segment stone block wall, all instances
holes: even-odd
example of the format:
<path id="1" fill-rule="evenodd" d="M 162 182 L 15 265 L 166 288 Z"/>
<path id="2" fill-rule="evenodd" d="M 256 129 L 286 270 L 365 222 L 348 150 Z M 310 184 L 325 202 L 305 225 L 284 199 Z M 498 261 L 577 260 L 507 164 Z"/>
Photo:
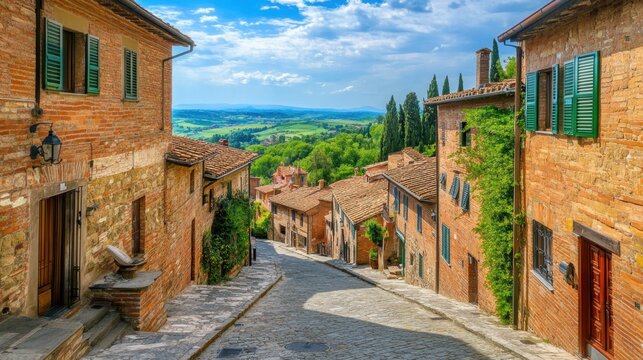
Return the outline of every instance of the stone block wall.
<path id="1" fill-rule="evenodd" d="M 469 211 L 465 212 L 460 205 L 463 185 L 466 180 L 466 174 L 463 167 L 457 164 L 451 157 L 460 147 L 460 129 L 464 116 L 463 110 L 491 105 L 501 108 L 509 108 L 513 106 L 514 97 L 501 95 L 497 97 L 449 103 L 438 106 L 438 129 L 439 175 L 446 172 L 447 180 L 446 189 L 438 188 L 439 204 L 439 222 L 436 231 L 440 231 L 439 274 L 439 292 L 459 301 L 466 302 L 474 300 L 476 290 L 478 304 L 482 310 L 491 313 L 495 313 L 495 298 L 486 284 L 486 278 L 487 272 L 484 266 L 484 258 L 480 245 L 481 239 L 474 230 L 478 223 L 479 206 L 474 193 L 471 194 Z M 442 224 L 448 225 L 450 232 L 450 264 L 441 255 Z M 460 184 L 458 201 L 453 200 L 448 193 L 456 173 L 460 176 Z M 477 260 L 477 283 L 470 283 L 470 279 L 476 279 L 469 274 L 475 273 L 475 269 L 469 259 L 469 255 Z"/>
<path id="2" fill-rule="evenodd" d="M 53 0 L 45 2 L 44 16 L 64 23 L 71 15 L 86 20 L 88 33 L 100 37 L 101 95 L 67 94 L 42 90 L 40 105 L 45 114 L 37 119 L 30 114 L 35 103 L 35 69 L 35 4 L 31 1 L 8 0 L 0 3 L 0 24 L 4 38 L 12 38 L 0 50 L 0 159 L 0 308 L 8 307 L 13 313 L 35 315 L 37 302 L 37 240 L 34 229 L 39 225 L 38 208 L 40 199 L 80 187 L 84 190 L 82 209 L 96 204 L 96 210 L 82 217 L 81 293 L 86 295 L 88 284 L 114 267 L 104 249 L 107 244 L 116 245 L 126 250 L 131 247 L 131 202 L 140 197 L 145 196 L 145 248 L 151 255 L 148 267 L 164 266 L 163 205 L 164 154 L 167 150 L 171 131 L 170 118 L 171 96 L 171 66 L 166 66 L 166 127 L 161 131 L 161 59 L 171 56 L 171 43 L 133 24 L 94 1 L 84 0 L 67 1 Z M 47 127 L 42 125 L 36 134 L 28 133 L 29 124 L 42 121 L 52 122 L 54 130 L 63 142 L 62 155 L 63 162 L 57 165 L 44 165 L 28 156 L 31 144 L 39 144 L 46 135 Z M 123 101 L 122 70 L 123 43 L 133 40 L 139 47 L 139 102 Z"/>
<path id="3" fill-rule="evenodd" d="M 643 157 L 643 124 L 640 120 L 643 104 L 640 94 L 643 77 L 640 66 L 643 60 L 643 38 L 640 28 L 643 5 L 640 1 L 629 0 L 616 2 L 604 2 L 569 22 L 548 28 L 545 32 L 524 43 L 526 72 L 541 70 L 556 64 L 560 65 L 578 55 L 599 51 L 600 85 L 598 139 L 584 139 L 565 135 L 527 132 L 525 148 L 525 190 L 527 225 L 522 296 L 522 324 L 539 336 L 573 353 L 579 354 L 582 346 L 579 337 L 579 290 L 568 285 L 558 267 L 561 262 L 573 263 L 579 269 L 581 239 L 571 231 L 574 221 L 620 243 L 620 255 L 612 254 L 612 304 L 614 335 L 614 359 L 643 358 L 642 338 L 643 317 L 638 306 L 643 298 L 643 189 L 641 185 Z M 545 287 L 533 273 L 532 223 L 534 219 L 553 231 L 553 292 Z"/>

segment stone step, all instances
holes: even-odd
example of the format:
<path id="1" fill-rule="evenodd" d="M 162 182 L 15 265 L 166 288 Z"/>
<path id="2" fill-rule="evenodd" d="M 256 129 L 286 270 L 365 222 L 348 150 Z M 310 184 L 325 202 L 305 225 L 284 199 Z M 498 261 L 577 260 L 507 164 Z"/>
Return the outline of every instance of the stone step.
<path id="1" fill-rule="evenodd" d="M 78 321 L 83 324 L 85 333 L 89 330 L 100 321 L 105 317 L 110 309 L 109 306 L 102 304 L 96 304 L 89 306 L 82 309 L 75 315 L 69 319 Z"/>
<path id="2" fill-rule="evenodd" d="M 108 348 L 125 335 L 132 331 L 130 327 L 127 323 L 121 321 L 113 328 L 101 339 L 95 344 L 91 350 L 88 355 L 93 356 L 97 354 L 103 350 Z"/>
<path id="3" fill-rule="evenodd" d="M 100 321 L 89 329 L 85 329 L 84 338 L 88 340 L 89 345 L 92 347 L 96 344 L 102 339 L 113 329 L 121 322 L 120 315 L 118 312 L 112 310 L 107 313 Z"/>
<path id="4" fill-rule="evenodd" d="M 61 353 L 70 354 L 70 358 L 77 358 L 80 354 L 72 355 L 77 351 L 83 352 L 80 346 L 82 334 L 82 324 L 78 322 L 67 319 L 46 320 L 41 324 L 37 324 L 29 331 L 21 332 L 22 327 L 30 327 L 35 324 L 30 324 L 28 319 L 21 317 L 17 317 L 10 321 L 16 323 L 14 328 L 18 330 L 18 335 L 13 337 L 9 340 L 11 333 L 4 333 L 0 332 L 0 337 L 6 337 L 11 343 L 5 343 L 0 351 L 0 359 L 35 359 L 58 358 Z M 12 323 L 3 322 L 4 327 Z"/>
<path id="5" fill-rule="evenodd" d="M 402 271 L 400 267 L 396 266 L 389 266 L 388 269 L 389 273 L 393 275 L 400 276 L 402 275 Z"/>

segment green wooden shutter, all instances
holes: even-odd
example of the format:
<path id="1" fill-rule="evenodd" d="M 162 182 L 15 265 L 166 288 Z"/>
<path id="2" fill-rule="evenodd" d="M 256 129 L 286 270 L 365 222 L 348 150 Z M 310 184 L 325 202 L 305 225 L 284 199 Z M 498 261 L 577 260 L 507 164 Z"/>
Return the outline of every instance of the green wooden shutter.
<path id="1" fill-rule="evenodd" d="M 575 101 L 574 108 L 573 126 L 576 136 L 596 138 L 598 135 L 598 102 L 599 96 L 598 59 L 598 52 L 582 55 L 576 57 L 576 61 L 575 72 L 576 78 L 574 90 Z"/>
<path id="2" fill-rule="evenodd" d="M 575 60 L 571 60 L 564 63 L 563 68 L 563 77 L 564 81 L 563 88 L 563 133 L 569 135 L 574 135 L 573 121 L 574 87 L 575 80 L 574 69 Z"/>
<path id="3" fill-rule="evenodd" d="M 86 92 L 89 94 L 99 94 L 100 90 L 100 72 L 99 49 L 99 38 L 88 34 L 86 45 Z"/>
<path id="4" fill-rule="evenodd" d="M 535 131 L 537 130 L 537 110 L 538 88 L 538 72 L 531 72 L 526 75 L 526 93 L 525 124 L 526 130 Z"/>
<path id="5" fill-rule="evenodd" d="M 441 252 L 442 256 L 447 263 L 450 263 L 450 229 L 444 223 L 442 226 L 442 247 Z"/>
<path id="6" fill-rule="evenodd" d="M 45 24 L 44 64 L 43 88 L 51 90 L 63 90 L 63 29 L 62 25 L 52 20 L 46 19 Z"/>
<path id="7" fill-rule="evenodd" d="M 551 80 L 552 87 L 551 92 L 552 97 L 551 100 L 551 130 L 553 134 L 558 134 L 558 94 L 559 84 L 558 80 L 559 76 L 559 64 L 552 65 Z"/>
<path id="8" fill-rule="evenodd" d="M 461 204 L 461 208 L 465 211 L 469 211 L 469 206 L 470 188 L 470 184 L 466 181 L 463 186 L 463 191 Z"/>
<path id="9" fill-rule="evenodd" d="M 124 49 L 124 95 L 126 99 L 138 99 L 137 90 L 138 86 L 137 79 L 138 81 L 137 64 L 137 53 L 134 51 L 128 49 Z"/>

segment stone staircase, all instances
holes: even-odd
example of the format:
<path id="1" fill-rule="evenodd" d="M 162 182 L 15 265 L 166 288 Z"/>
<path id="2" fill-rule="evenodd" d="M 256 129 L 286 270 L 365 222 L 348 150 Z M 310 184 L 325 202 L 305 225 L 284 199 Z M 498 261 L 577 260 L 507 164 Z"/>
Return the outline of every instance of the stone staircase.
<path id="1" fill-rule="evenodd" d="M 131 331 L 129 324 L 122 321 L 119 313 L 108 306 L 103 304 L 94 304 L 79 310 L 68 318 L 49 319 L 44 317 L 32 318 L 21 316 L 10 316 L 0 317 L 0 359 L 56 359 L 67 360 L 77 359 L 87 354 L 92 355 L 110 346 L 117 340 L 127 333 Z"/>
<path id="2" fill-rule="evenodd" d="M 383 272 L 387 279 L 403 279 L 401 268 L 398 266 L 388 266 L 388 268 L 383 270 Z"/>

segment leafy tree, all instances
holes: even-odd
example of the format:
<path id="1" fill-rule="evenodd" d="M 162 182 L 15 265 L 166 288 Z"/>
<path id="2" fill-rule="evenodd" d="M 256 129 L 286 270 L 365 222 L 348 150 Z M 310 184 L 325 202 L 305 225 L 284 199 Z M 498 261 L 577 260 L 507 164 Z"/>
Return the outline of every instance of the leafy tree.
<path id="1" fill-rule="evenodd" d="M 503 80 L 510 79 L 514 79 L 516 75 L 516 60 L 515 56 L 511 56 L 504 60 L 505 65 L 503 73 Z"/>
<path id="2" fill-rule="evenodd" d="M 376 247 L 381 247 L 385 236 L 386 236 L 386 229 L 374 219 L 370 219 L 364 223 L 366 228 L 365 233 L 366 238 L 370 240 Z"/>
<path id="3" fill-rule="evenodd" d="M 490 82 L 497 82 L 502 80 L 502 76 L 503 72 L 502 70 L 502 66 L 500 62 L 498 46 L 496 39 L 493 39 L 493 44 L 490 61 L 490 77 L 489 75 Z"/>
<path id="4" fill-rule="evenodd" d="M 403 104 L 399 104 L 398 116 L 399 130 L 399 136 L 402 143 L 402 147 L 407 146 L 406 143 L 406 123 L 407 121 L 405 112 L 403 106 Z"/>
<path id="5" fill-rule="evenodd" d="M 422 134 L 422 126 L 421 122 L 418 98 L 415 92 L 409 92 L 406 97 L 403 106 L 406 121 L 405 132 L 405 146 L 414 147 L 420 145 Z"/>
<path id="6" fill-rule="evenodd" d="M 450 88 L 449 83 L 448 76 L 446 76 L 443 84 L 442 91 L 442 95 L 450 94 Z"/>
<path id="7" fill-rule="evenodd" d="M 382 138 L 382 144 L 380 154 L 380 159 L 382 160 L 386 159 L 389 153 L 401 150 L 401 140 L 399 134 L 399 129 L 397 107 L 393 96 L 391 96 L 390 100 L 386 107 L 387 109 L 384 120 L 384 128 Z"/>
<path id="8" fill-rule="evenodd" d="M 462 165 L 468 174 L 467 179 L 474 182 L 472 193 L 480 204 L 479 219 L 475 229 L 482 239 L 481 245 L 484 256 L 483 266 L 488 269 L 486 280 L 496 300 L 496 312 L 502 321 L 507 322 L 512 318 L 512 260 L 513 254 L 512 243 L 514 218 L 513 217 L 513 159 L 514 153 L 513 112 L 508 109 L 500 109 L 489 106 L 465 111 L 466 130 L 475 128 L 471 147 L 461 147 L 453 156 L 458 164 Z"/>
<path id="9" fill-rule="evenodd" d="M 458 84 L 458 89 L 457 91 L 459 92 L 464 90 L 463 84 L 463 80 L 461 72 L 459 75 Z"/>

